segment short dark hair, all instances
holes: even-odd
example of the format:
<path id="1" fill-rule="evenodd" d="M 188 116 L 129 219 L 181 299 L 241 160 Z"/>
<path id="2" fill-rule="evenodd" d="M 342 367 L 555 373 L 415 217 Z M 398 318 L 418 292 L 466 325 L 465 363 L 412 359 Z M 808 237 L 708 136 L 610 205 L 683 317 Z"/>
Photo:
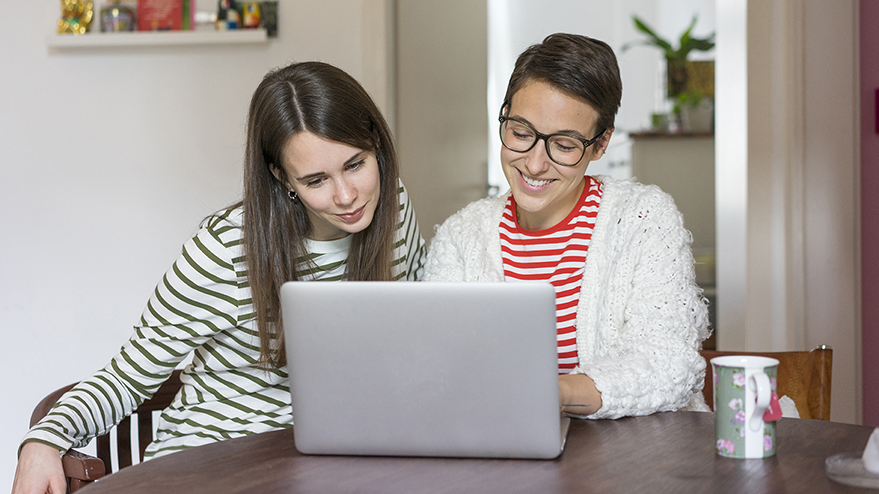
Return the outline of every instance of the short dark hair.
<path id="1" fill-rule="evenodd" d="M 504 105 L 509 104 L 513 95 L 529 82 L 540 81 L 545 82 L 571 95 L 585 100 L 599 113 L 598 130 L 614 128 L 614 119 L 620 105 L 622 93 L 622 86 L 617 59 L 612 49 L 604 42 L 581 35 L 557 33 L 548 36 L 539 44 L 532 45 L 519 55 L 513 70 L 504 99 Z"/>

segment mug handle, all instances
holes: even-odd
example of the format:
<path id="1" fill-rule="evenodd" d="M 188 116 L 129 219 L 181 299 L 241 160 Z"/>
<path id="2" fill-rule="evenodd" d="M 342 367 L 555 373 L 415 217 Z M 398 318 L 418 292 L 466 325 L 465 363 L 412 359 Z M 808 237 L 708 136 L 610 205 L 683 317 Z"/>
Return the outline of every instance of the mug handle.
<path id="1" fill-rule="evenodd" d="M 762 417 L 770 403 L 771 397 L 771 390 L 769 378 L 764 372 L 756 372 L 749 379 L 749 386 L 756 390 L 756 403 L 754 411 L 749 421 L 749 426 L 752 431 L 759 431 L 763 423 Z"/>

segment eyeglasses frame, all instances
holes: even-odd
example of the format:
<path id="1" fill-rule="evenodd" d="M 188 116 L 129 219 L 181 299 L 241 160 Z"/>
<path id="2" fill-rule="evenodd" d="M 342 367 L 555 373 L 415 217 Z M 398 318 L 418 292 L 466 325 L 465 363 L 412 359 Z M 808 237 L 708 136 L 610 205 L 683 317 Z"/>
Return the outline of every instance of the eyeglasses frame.
<path id="1" fill-rule="evenodd" d="M 606 133 L 607 129 L 603 129 L 598 135 L 591 139 L 585 139 L 567 134 L 543 134 L 539 132 L 530 124 L 514 117 L 508 117 L 504 115 L 504 109 L 510 105 L 507 101 L 501 107 L 498 119 L 500 124 L 499 129 L 499 135 L 502 145 L 511 151 L 519 153 L 527 153 L 536 145 L 538 141 L 543 140 L 548 157 L 555 163 L 561 166 L 572 167 L 577 166 L 585 155 L 586 149 L 594 143 Z M 567 164 L 561 163 L 552 157 L 548 143 L 549 139 L 556 136 L 561 136 L 578 140 L 584 145 L 583 150 L 579 159 L 573 164 Z M 529 148 L 521 151 L 510 148 L 504 141 L 503 136 L 503 125 L 505 121 L 513 121 L 524 125 L 534 132 L 536 138 Z"/>

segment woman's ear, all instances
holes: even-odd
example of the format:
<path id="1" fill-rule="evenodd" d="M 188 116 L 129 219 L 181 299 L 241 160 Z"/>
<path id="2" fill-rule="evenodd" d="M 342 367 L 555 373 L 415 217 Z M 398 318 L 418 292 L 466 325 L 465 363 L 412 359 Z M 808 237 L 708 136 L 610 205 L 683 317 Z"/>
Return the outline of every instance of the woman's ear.
<path id="1" fill-rule="evenodd" d="M 593 160 L 597 160 L 601 158 L 605 153 L 609 145 L 609 142 L 613 133 L 615 129 L 611 128 L 605 131 L 595 144 L 597 146 L 595 154 Z"/>
<path id="2" fill-rule="evenodd" d="M 291 188 L 289 184 L 286 179 L 286 173 L 279 167 L 273 164 L 268 164 L 269 168 L 274 177 L 284 186 L 289 189 Z"/>

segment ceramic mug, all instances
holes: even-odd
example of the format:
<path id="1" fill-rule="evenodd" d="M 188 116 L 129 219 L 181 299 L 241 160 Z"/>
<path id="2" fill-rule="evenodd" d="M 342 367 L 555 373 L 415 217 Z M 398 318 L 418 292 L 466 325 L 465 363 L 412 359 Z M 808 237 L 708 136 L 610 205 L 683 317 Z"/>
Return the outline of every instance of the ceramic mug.
<path id="1" fill-rule="evenodd" d="M 776 390 L 776 383 L 778 360 L 760 356 L 721 356 L 712 359 L 714 382 L 714 408 L 716 416 L 716 450 L 719 455 L 732 458 L 764 458 L 774 456 L 776 449 L 776 421 L 780 418 Z"/>

